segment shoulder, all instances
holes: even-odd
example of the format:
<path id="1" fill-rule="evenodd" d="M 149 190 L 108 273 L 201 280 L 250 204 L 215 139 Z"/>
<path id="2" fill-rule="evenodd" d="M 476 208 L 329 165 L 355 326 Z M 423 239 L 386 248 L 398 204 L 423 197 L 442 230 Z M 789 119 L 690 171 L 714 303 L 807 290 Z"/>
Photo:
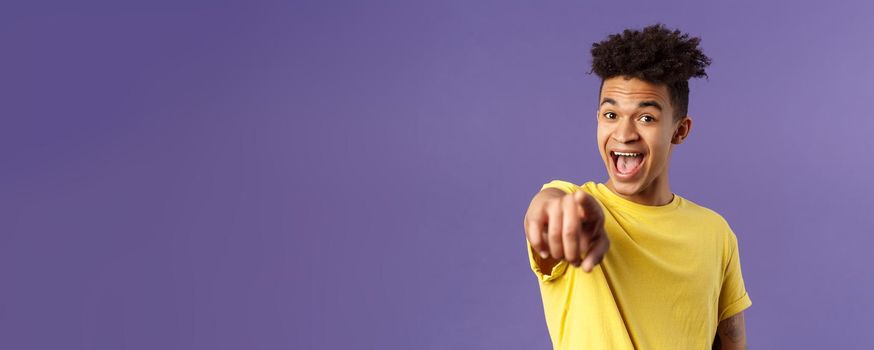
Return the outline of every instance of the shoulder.
<path id="1" fill-rule="evenodd" d="M 686 201 L 686 208 L 689 216 L 693 217 L 699 227 L 698 233 L 707 233 L 701 237 L 708 237 L 714 244 L 715 249 L 721 256 L 722 266 L 724 267 L 728 264 L 730 257 L 736 253 L 737 249 L 737 238 L 726 219 L 720 214 L 714 210 L 687 200 Z"/>
<path id="2" fill-rule="evenodd" d="M 694 202 L 686 198 L 681 197 L 684 203 L 685 214 L 693 217 L 702 224 L 711 228 L 727 234 L 733 234 L 728 222 L 721 214 L 714 210 Z"/>
<path id="3" fill-rule="evenodd" d="M 567 193 L 573 193 L 581 189 L 585 184 L 583 186 L 577 185 L 573 182 L 562 180 L 556 179 L 544 184 L 541 188 L 541 190 L 548 188 L 554 188 L 559 189 Z"/>

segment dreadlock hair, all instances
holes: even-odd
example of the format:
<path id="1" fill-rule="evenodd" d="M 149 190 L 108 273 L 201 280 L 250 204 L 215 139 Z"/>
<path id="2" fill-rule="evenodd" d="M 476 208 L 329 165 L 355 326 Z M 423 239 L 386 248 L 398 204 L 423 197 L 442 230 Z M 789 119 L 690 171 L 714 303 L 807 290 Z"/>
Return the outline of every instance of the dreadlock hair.
<path id="1" fill-rule="evenodd" d="M 592 59 L 592 68 L 589 73 L 593 72 L 601 78 L 601 88 L 606 79 L 621 76 L 625 78 L 637 78 L 651 83 L 665 84 L 668 88 L 675 112 L 674 121 L 687 116 L 689 88 L 688 83 L 689 78 L 708 77 L 704 69 L 712 62 L 699 48 L 700 38 L 692 37 L 677 30 L 672 31 L 659 24 L 654 24 L 640 30 L 626 29 L 620 34 L 611 34 L 605 40 L 593 44 L 591 49 Z"/>

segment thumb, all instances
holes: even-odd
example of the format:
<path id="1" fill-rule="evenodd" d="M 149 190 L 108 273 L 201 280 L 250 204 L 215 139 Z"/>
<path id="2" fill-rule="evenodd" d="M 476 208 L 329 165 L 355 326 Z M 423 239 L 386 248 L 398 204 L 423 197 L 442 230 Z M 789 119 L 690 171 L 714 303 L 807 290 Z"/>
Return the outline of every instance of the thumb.
<path id="1" fill-rule="evenodd" d="M 583 206 L 585 201 L 586 194 L 583 190 L 579 190 L 575 192 L 574 193 L 574 200 L 578 205 Z"/>
<path id="2" fill-rule="evenodd" d="M 577 206 L 577 211 L 580 218 L 583 219 L 587 216 L 586 200 L 587 194 L 581 190 L 577 190 L 573 195 L 574 201 Z"/>

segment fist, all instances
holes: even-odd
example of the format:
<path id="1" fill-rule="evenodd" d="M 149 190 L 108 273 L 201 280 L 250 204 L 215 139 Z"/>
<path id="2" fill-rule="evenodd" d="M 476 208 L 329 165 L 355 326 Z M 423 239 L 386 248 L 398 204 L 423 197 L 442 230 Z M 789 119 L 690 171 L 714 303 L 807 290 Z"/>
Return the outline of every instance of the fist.
<path id="1" fill-rule="evenodd" d="M 543 192 L 537 194 L 532 201 L 525 216 L 524 222 L 526 237 L 534 250 L 543 260 L 556 262 L 564 260 L 577 267 L 582 266 L 584 271 L 589 272 L 601 261 L 611 245 L 604 229 L 604 216 L 600 206 L 595 198 L 581 190 L 568 194 L 559 194 L 555 191 Z"/>

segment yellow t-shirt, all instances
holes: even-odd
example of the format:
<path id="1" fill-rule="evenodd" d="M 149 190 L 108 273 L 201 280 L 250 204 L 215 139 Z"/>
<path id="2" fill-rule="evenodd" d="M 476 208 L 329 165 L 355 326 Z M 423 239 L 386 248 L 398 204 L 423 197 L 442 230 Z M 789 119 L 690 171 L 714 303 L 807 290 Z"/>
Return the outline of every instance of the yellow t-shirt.
<path id="1" fill-rule="evenodd" d="M 528 243 L 530 265 L 539 282 L 548 330 L 555 349 L 710 349 L 714 339 L 718 322 L 736 314 L 752 305 L 742 278 L 736 237 L 725 220 L 715 212 L 676 195 L 670 204 L 662 206 L 647 206 L 621 198 L 602 184 L 587 182 L 581 186 L 555 179 L 541 188 L 557 188 L 569 193 L 582 189 L 600 202 L 605 218 L 605 229 L 612 244 L 602 262 L 590 274 L 563 261 L 546 274 L 540 271 L 534 259 L 532 249 Z"/>

